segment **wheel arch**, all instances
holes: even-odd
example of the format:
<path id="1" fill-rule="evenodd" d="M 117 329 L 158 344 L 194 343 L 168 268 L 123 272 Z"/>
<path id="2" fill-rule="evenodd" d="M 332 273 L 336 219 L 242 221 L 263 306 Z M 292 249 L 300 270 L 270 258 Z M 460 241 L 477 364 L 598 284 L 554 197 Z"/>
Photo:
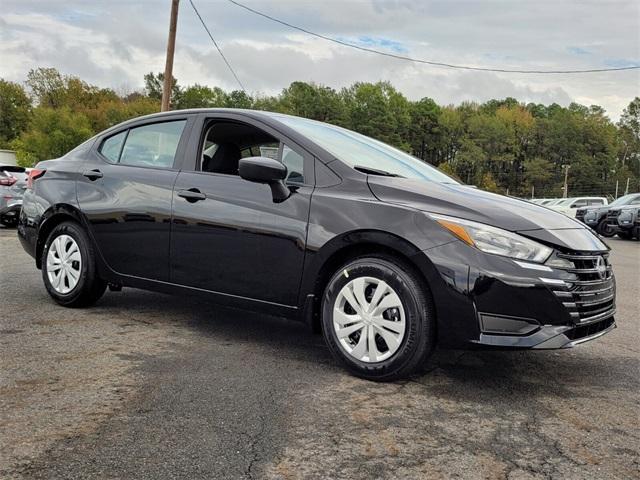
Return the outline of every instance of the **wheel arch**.
<path id="1" fill-rule="evenodd" d="M 45 244 L 48 237 L 51 232 L 56 226 L 65 221 L 72 221 L 84 227 L 84 222 L 81 212 L 75 207 L 69 204 L 61 204 L 52 205 L 43 215 L 38 230 L 35 257 L 37 268 L 42 269 L 42 264 L 41 259 Z"/>
<path id="2" fill-rule="evenodd" d="M 321 328 L 321 299 L 327 284 L 336 270 L 350 259 L 366 255 L 383 255 L 399 262 L 416 273 L 425 286 L 429 288 L 428 274 L 424 271 L 425 265 L 418 265 L 414 259 L 415 255 L 420 253 L 420 249 L 410 242 L 390 232 L 374 230 L 360 230 L 346 233 L 331 240 L 315 253 L 313 259 L 306 267 L 301 292 L 304 321 L 310 325 L 315 332 L 319 332 Z M 436 269 L 432 264 L 425 267 Z M 427 288 L 427 295 L 432 295 L 432 293 Z"/>

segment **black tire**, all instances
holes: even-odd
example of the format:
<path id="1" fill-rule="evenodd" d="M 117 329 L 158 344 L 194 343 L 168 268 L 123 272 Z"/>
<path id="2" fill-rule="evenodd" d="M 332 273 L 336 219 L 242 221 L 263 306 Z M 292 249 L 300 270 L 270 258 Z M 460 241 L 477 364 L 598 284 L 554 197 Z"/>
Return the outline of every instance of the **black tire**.
<path id="1" fill-rule="evenodd" d="M 43 281 L 49 294 L 58 304 L 71 308 L 86 307 L 92 305 L 103 295 L 107 286 L 106 282 L 97 276 L 94 248 L 85 232 L 76 222 L 63 222 L 56 226 L 50 233 L 44 246 L 41 260 Z M 47 269 L 47 257 L 53 241 L 62 234 L 72 237 L 77 244 L 81 256 L 80 277 L 75 287 L 66 294 L 59 293 L 50 282 Z"/>
<path id="2" fill-rule="evenodd" d="M 404 378 L 414 373 L 425 364 L 435 347 L 435 313 L 430 292 L 422 279 L 407 266 L 392 258 L 384 256 L 368 256 L 355 259 L 340 267 L 327 284 L 322 302 L 322 312 L 323 334 L 326 342 L 333 355 L 353 374 L 359 377 L 376 381 L 390 381 Z M 396 292 L 401 301 L 405 314 L 406 327 L 399 347 L 389 358 L 378 362 L 370 362 L 362 361 L 349 354 L 340 343 L 333 324 L 333 309 L 339 293 L 346 284 L 354 279 L 365 276 L 383 280 Z"/>
<path id="3" fill-rule="evenodd" d="M 614 227 L 608 224 L 607 223 L 606 218 L 599 222 L 596 229 L 599 234 L 605 237 L 609 238 L 614 236 L 616 232 Z"/>
<path id="4" fill-rule="evenodd" d="M 1 217 L 0 218 L 0 223 L 6 227 L 9 228 L 17 227 L 18 219 L 17 217 L 11 217 L 3 216 Z"/>
<path id="5" fill-rule="evenodd" d="M 633 239 L 633 235 L 631 231 L 618 231 L 617 234 L 621 239 L 627 240 L 631 240 Z"/>

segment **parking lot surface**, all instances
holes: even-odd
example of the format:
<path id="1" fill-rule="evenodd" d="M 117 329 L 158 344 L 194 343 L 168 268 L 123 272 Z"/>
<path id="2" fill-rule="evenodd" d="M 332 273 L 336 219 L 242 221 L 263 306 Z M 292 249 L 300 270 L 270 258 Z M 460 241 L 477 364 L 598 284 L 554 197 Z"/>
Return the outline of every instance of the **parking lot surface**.
<path id="1" fill-rule="evenodd" d="M 333 361 L 320 336 L 309 333 L 303 325 L 277 318 L 219 307 L 196 298 L 174 297 L 130 289 L 108 294 L 92 309 L 75 310 L 59 307 L 49 298 L 32 259 L 21 249 L 14 229 L 0 229 L 0 478 L 279 478 L 284 479 L 313 478 L 524 478 L 640 478 L 640 242 L 610 240 L 618 288 L 618 328 L 602 339 L 564 351 L 479 352 L 438 351 L 422 376 L 406 381 L 379 385 L 349 376 Z"/>

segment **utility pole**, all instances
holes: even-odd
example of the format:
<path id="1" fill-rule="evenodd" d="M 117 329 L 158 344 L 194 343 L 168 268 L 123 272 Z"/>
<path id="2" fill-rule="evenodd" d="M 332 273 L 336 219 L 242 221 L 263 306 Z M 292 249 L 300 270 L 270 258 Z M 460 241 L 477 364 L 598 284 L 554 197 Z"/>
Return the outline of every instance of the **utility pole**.
<path id="1" fill-rule="evenodd" d="M 161 111 L 169 111 L 170 103 L 171 96 L 173 75 L 172 74 L 176 35 L 179 0 L 172 0 L 169 33 L 167 46 L 166 61 L 164 75 L 164 79 L 161 108 Z"/>
<path id="2" fill-rule="evenodd" d="M 564 191 L 563 198 L 567 198 L 568 196 L 568 173 L 571 166 L 569 164 L 565 164 L 561 166 L 563 167 L 565 171 L 564 184 Z"/>
<path id="3" fill-rule="evenodd" d="M 627 195 L 629 192 L 629 184 L 630 178 L 628 177 L 627 179 L 625 191 L 625 195 Z"/>

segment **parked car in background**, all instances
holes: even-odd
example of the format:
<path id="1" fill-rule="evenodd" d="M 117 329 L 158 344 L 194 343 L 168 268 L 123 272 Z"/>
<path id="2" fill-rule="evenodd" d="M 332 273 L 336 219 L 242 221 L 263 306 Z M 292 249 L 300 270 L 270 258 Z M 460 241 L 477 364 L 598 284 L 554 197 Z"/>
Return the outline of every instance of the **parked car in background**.
<path id="1" fill-rule="evenodd" d="M 606 237 L 611 237 L 616 234 L 618 225 L 617 218 L 621 207 L 632 205 L 640 205 L 640 193 L 631 193 L 617 199 L 607 206 L 592 208 L 580 208 L 576 213 L 576 218 L 582 221 L 602 235 Z"/>
<path id="2" fill-rule="evenodd" d="M 16 226 L 22 204 L 22 200 L 27 181 L 27 173 L 25 168 L 9 165 L 0 165 L 0 223 L 5 226 L 10 227 Z"/>
<path id="3" fill-rule="evenodd" d="M 389 380 L 409 375 L 424 364 L 436 346 L 460 348 L 551 349 L 572 347 L 615 329 L 615 281 L 607 247 L 590 229 L 563 215 L 530 203 L 466 186 L 419 159 L 376 140 L 333 125 L 276 113 L 227 109 L 169 111 L 132 120 L 102 132 L 59 159 L 40 162 L 31 173 L 17 233 L 24 247 L 34 258 L 48 293 L 59 304 L 71 307 L 90 306 L 100 298 L 108 285 L 116 290 L 128 286 L 179 294 L 194 293 L 223 303 L 296 318 L 321 331 L 331 352 L 354 374 L 373 380 Z"/>
<path id="4" fill-rule="evenodd" d="M 567 198 L 550 205 L 549 208 L 564 214 L 572 218 L 576 218 L 577 209 L 584 207 L 596 207 L 608 205 L 608 200 L 604 197 L 573 197 L 571 198 Z"/>
<path id="5" fill-rule="evenodd" d="M 554 201 L 557 199 L 540 198 L 537 198 L 533 199 L 525 199 L 528 201 L 532 203 L 540 205 L 544 205 L 552 201 Z"/>
<path id="6" fill-rule="evenodd" d="M 634 239 L 632 238 L 640 239 L 640 206 L 630 205 L 632 206 L 625 206 L 620 208 L 620 212 L 617 216 L 617 228 L 616 232 L 619 237 L 625 239 Z"/>

